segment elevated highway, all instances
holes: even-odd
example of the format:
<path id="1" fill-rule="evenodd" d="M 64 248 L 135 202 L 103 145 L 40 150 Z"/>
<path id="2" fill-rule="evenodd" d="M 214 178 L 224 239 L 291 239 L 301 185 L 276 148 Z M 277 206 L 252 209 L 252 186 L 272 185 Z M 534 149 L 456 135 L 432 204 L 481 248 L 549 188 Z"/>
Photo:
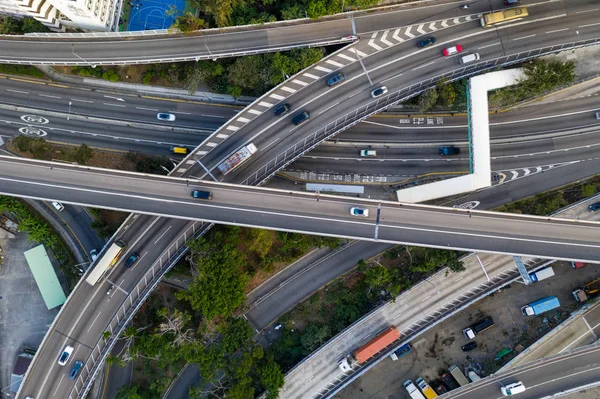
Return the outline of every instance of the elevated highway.
<path id="1" fill-rule="evenodd" d="M 0 157 L 2 194 L 58 201 L 133 212 L 210 222 L 343 237 L 366 240 L 467 250 L 533 256 L 546 258 L 600 262 L 600 223 L 530 216 L 404 204 L 392 202 L 360 199 L 204 182 L 195 180 L 153 176 L 5 157 Z M 200 202 L 189 195 L 192 189 L 211 191 L 214 199 Z M 350 209 L 356 206 L 369 210 L 368 217 L 358 217 L 350 215 Z"/>

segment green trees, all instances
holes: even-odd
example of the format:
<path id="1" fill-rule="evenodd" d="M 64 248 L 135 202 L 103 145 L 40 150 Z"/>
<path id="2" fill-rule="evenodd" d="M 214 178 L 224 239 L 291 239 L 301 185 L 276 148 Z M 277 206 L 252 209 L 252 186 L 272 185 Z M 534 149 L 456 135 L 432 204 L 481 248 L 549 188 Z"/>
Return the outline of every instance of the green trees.
<path id="1" fill-rule="evenodd" d="M 73 162 L 75 162 L 82 165 L 86 165 L 93 156 L 93 150 L 84 143 L 72 150 L 68 155 L 68 159 Z"/>
<path id="2" fill-rule="evenodd" d="M 206 24 L 204 20 L 196 17 L 192 12 L 188 12 L 183 15 L 177 17 L 174 24 L 171 28 L 175 28 L 184 33 L 187 33 L 202 29 L 206 27 Z"/>
<path id="3" fill-rule="evenodd" d="M 18 35 L 23 33 L 20 21 L 16 19 L 9 16 L 4 16 L 0 21 L 0 34 L 7 35 Z"/>
<path id="4" fill-rule="evenodd" d="M 25 33 L 45 32 L 49 32 L 49 29 L 44 25 L 40 22 L 36 20 L 33 18 L 28 17 L 24 17 L 21 21 L 21 30 Z"/>
<path id="5" fill-rule="evenodd" d="M 425 112 L 431 109 L 436 103 L 438 99 L 438 93 L 436 89 L 432 88 L 419 95 L 418 100 L 418 107 L 420 112 Z"/>

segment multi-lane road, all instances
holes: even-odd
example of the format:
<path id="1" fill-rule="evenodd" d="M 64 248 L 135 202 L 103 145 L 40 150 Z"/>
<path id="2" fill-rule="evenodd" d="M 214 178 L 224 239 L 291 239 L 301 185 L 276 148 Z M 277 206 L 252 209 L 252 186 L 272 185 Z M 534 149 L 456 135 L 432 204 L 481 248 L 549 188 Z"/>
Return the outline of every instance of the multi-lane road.
<path id="1" fill-rule="evenodd" d="M 284 151 L 309 137 L 316 131 L 337 118 L 360 107 L 370 99 L 371 79 L 376 84 L 384 83 L 394 91 L 456 69 L 458 65 L 456 58 L 442 58 L 440 52 L 442 48 L 460 41 L 469 53 L 479 52 L 483 60 L 577 40 L 591 40 L 598 36 L 594 23 L 599 8 L 584 1 L 571 1 L 567 7 L 562 0 L 529 5 L 531 17 L 522 23 L 497 30 L 484 31 L 478 25 L 476 14 L 502 5 L 500 1 L 494 1 L 492 5 L 478 1 L 469 14 L 459 10 L 456 3 L 444 6 L 426 6 L 404 19 L 408 14 L 392 14 L 387 18 L 376 17 L 370 21 L 375 26 L 368 31 L 414 25 L 413 33 L 422 27 L 437 26 L 438 44 L 428 49 L 415 51 L 413 40 L 393 40 L 395 32 L 377 32 L 378 40 L 386 37 L 396 45 L 375 48 L 367 37 L 352 47 L 366 56 L 363 60 L 369 76 L 365 72 L 350 52 L 335 56 L 329 60 L 341 65 L 348 78 L 336 87 L 328 89 L 323 80 L 332 69 L 318 65 L 304 72 L 308 80 L 301 81 L 306 85 L 288 82 L 268 95 L 276 99 L 284 99 L 292 104 L 293 114 L 306 108 L 313 116 L 308 122 L 297 128 L 290 124 L 288 116 L 277 120 L 265 105 L 251 107 L 233 122 L 244 123 L 242 127 L 229 124 L 207 142 L 211 149 L 207 154 L 199 152 L 188 159 L 192 162 L 182 164 L 174 173 L 198 176 L 204 174 L 203 169 L 193 161 L 200 159 L 207 170 L 212 170 L 228 155 L 245 143 L 253 141 L 261 151 L 226 181 L 235 183 L 246 180 Z M 72 385 L 58 382 L 61 374 L 57 367 L 48 362 L 49 370 L 34 366 L 23 386 L 23 390 L 34 389 L 34 381 L 50 378 L 58 383 L 45 387 L 44 393 L 48 392 L 65 397 Z M 47 57 L 49 63 L 58 55 L 66 60 L 81 56 L 78 45 L 69 45 L 67 41 L 53 48 L 53 53 Z M 127 231 L 138 231 L 149 242 L 166 237 L 160 228 L 147 228 L 134 222 Z M 350 218 L 345 208 L 348 204 L 341 205 L 323 200 L 323 207 L 335 207 L 326 211 L 346 219 Z M 93 46 L 86 47 L 84 56 L 103 57 L 113 41 L 103 42 L 104 48 Z M 136 57 L 135 51 L 124 47 L 111 53 L 123 62 Z M 84 310 L 78 302 L 68 301 L 63 311 L 78 315 L 75 319 L 82 317 Z M 149 58 L 156 59 L 156 47 L 161 45 L 160 40 L 147 41 Z M 373 234 L 377 223 L 372 220 L 365 220 L 364 224 L 352 223 Z M 38 54 L 19 46 L 19 54 L 32 60 Z M 50 359 L 49 350 L 40 349 L 39 361 Z M 445 21 L 452 21 L 459 17 L 459 23 L 445 29 L 440 28 Z M 147 270 L 151 264 L 150 258 L 146 258 L 136 267 Z M 181 48 L 174 43 L 166 52 L 181 54 Z M 207 217 L 198 211 L 184 217 Z M 15 50 L 15 46 L 7 45 L 4 56 Z M 378 234 L 382 237 L 392 231 L 380 228 Z M 261 210 L 264 220 L 272 218 Z M 547 21 L 552 21 L 552 30 L 547 29 Z M 295 152 L 288 160 L 292 160 L 301 153 Z M 38 47 L 42 41 L 31 40 Z M 578 237 L 586 241 L 593 239 L 589 237 Z M 194 43 L 196 52 L 201 43 Z M 56 335 L 54 328 L 48 336 Z M 357 26 L 364 21 L 354 20 Z M 196 36 L 190 40 L 204 40 Z M 278 37 L 270 37 L 272 44 Z M 79 339 L 74 333 L 70 339 Z M 199 210 L 203 206 L 191 205 Z M 356 28 L 358 33 L 366 31 Z M 228 45 L 239 45 L 233 41 Z M 160 219 L 154 218 L 157 225 Z"/>

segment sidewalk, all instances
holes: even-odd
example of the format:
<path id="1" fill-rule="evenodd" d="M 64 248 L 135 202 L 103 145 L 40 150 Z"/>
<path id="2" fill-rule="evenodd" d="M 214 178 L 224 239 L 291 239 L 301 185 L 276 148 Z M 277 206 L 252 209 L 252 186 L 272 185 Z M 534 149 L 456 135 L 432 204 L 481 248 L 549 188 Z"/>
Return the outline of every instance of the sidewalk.
<path id="1" fill-rule="evenodd" d="M 243 96 L 236 99 L 229 95 L 206 92 L 198 92 L 194 95 L 190 95 L 186 90 L 149 85 L 119 82 L 111 82 L 100 79 L 91 78 L 87 78 L 71 75 L 61 74 L 49 66 L 35 66 L 39 69 L 52 81 L 90 88 L 117 91 L 123 93 L 131 93 L 143 96 L 156 96 L 175 99 L 193 101 L 216 104 L 224 104 L 244 106 L 253 102 L 256 98 Z"/>

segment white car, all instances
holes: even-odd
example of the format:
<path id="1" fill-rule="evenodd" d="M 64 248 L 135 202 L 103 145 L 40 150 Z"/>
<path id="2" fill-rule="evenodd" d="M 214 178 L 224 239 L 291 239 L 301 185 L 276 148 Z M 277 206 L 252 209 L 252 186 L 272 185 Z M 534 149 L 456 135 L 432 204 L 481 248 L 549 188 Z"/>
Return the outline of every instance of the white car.
<path id="1" fill-rule="evenodd" d="M 52 206 L 59 212 L 62 212 L 60 211 L 64 210 L 64 206 L 61 203 L 57 202 L 51 202 Z"/>
<path id="2" fill-rule="evenodd" d="M 354 216 L 364 217 L 368 217 L 369 215 L 369 210 L 365 208 L 359 207 L 352 207 L 350 211 L 350 214 Z"/>
<path id="3" fill-rule="evenodd" d="M 520 393 L 525 392 L 526 388 L 523 383 L 523 382 L 520 381 L 518 382 L 506 385 L 501 387 L 501 393 L 505 396 L 511 396 Z"/>
<path id="4" fill-rule="evenodd" d="M 158 113 L 157 115 L 157 119 L 163 121 L 175 121 L 176 118 L 175 115 L 168 113 Z"/>
<path id="5" fill-rule="evenodd" d="M 64 366 L 68 361 L 74 349 L 72 346 L 66 346 L 60 356 L 58 360 L 58 364 L 62 366 Z"/>
<path id="6" fill-rule="evenodd" d="M 388 91 L 387 87 L 386 86 L 382 86 L 375 89 L 371 92 L 371 96 L 374 98 L 376 98 L 387 93 Z"/>

